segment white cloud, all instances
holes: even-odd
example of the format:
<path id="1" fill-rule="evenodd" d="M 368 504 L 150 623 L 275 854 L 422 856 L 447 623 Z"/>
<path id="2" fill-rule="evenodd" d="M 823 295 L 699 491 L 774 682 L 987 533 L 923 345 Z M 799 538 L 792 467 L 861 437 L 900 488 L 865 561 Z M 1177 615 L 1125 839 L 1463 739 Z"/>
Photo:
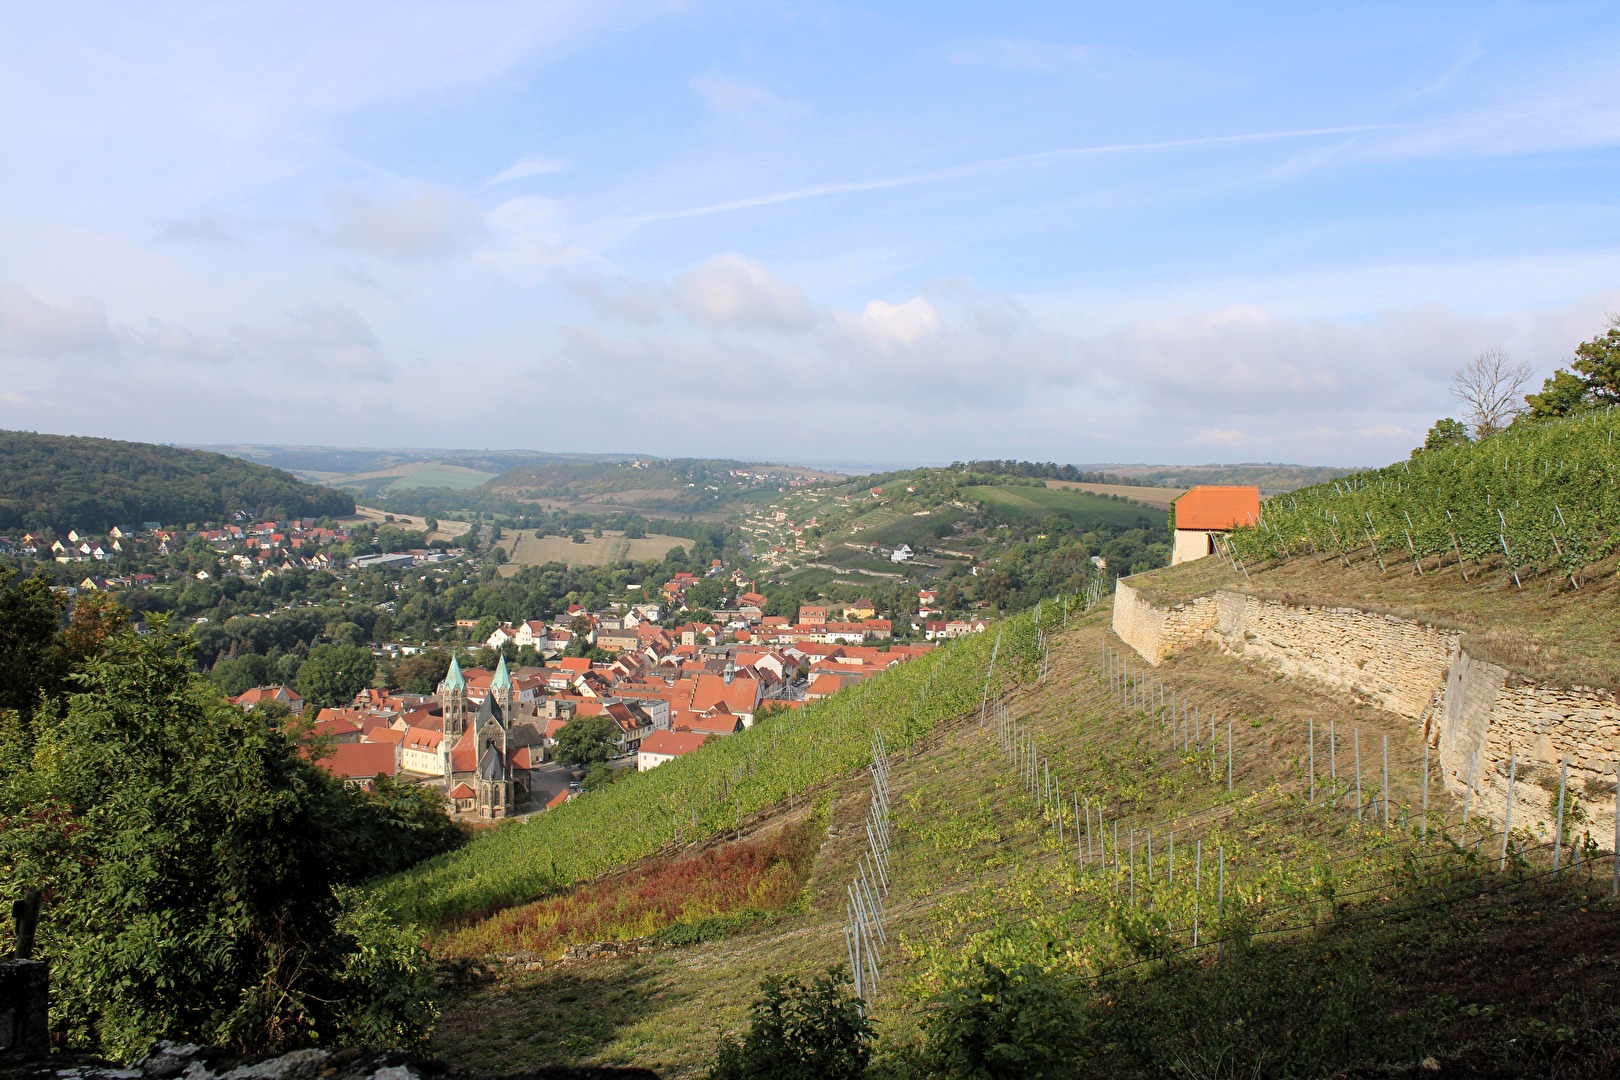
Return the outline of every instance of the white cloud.
<path id="1" fill-rule="evenodd" d="M 101 304 L 89 298 L 56 294 L 0 281 L 0 349 L 10 355 L 34 358 L 55 358 L 100 353 L 116 346 L 118 338 Z"/>
<path id="2" fill-rule="evenodd" d="M 339 247 L 403 261 L 438 260 L 466 252 L 488 238 L 489 232 L 483 214 L 460 194 L 441 188 L 423 185 L 387 198 L 346 190 L 332 192 L 327 199 L 331 225 L 321 232 L 327 241 Z"/>
<path id="3" fill-rule="evenodd" d="M 815 321 L 815 315 L 802 289 L 776 277 L 760 264 L 734 252 L 714 256 L 676 280 L 671 291 L 676 306 L 689 317 L 711 326 L 768 329 L 793 329 L 807 327 Z"/>
<path id="4" fill-rule="evenodd" d="M 941 325 L 938 312 L 928 300 L 919 296 L 895 305 L 876 299 L 869 302 L 859 318 L 859 329 L 879 345 L 913 345 L 923 338 L 938 333 Z"/>
<path id="5" fill-rule="evenodd" d="M 562 171 L 564 167 L 563 163 L 556 159 L 541 157 L 532 157 L 522 159 L 494 175 L 486 183 L 487 187 L 515 180 Z"/>
<path id="6" fill-rule="evenodd" d="M 11 405 L 20 406 L 27 404 L 27 399 L 16 393 L 10 391 L 0 392 L 0 403 Z"/>
<path id="7" fill-rule="evenodd" d="M 344 376 L 364 380 L 385 380 L 391 376 L 391 367 L 372 328 L 354 308 L 343 305 L 308 304 L 294 311 L 285 312 L 281 322 L 267 326 L 238 325 L 232 328 L 228 337 L 242 358 L 275 376 L 293 368 L 307 373 Z"/>

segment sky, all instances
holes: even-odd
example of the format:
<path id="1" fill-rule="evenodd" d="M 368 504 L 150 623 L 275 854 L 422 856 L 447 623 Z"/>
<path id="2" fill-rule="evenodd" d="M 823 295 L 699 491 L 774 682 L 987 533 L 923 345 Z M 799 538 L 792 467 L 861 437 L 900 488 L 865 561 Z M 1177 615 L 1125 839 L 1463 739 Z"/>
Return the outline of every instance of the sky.
<path id="1" fill-rule="evenodd" d="M 140 4 L 6 3 L 0 21 L 0 427 L 166 442 L 513 448 L 805 462 L 932 462 L 991 457 L 1081 462 L 1378 464 L 1405 456 L 1452 403 L 1450 373 L 1481 350 L 1500 347 L 1546 376 L 1620 309 L 1620 5 L 1609 3 L 1222 4 L 685 2 Z"/>

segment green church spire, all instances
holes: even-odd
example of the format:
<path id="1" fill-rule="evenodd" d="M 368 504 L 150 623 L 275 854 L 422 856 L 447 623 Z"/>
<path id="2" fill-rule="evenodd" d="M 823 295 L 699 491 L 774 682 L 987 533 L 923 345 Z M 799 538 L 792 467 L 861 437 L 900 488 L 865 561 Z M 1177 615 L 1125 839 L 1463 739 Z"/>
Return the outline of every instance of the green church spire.
<path id="1" fill-rule="evenodd" d="M 465 689 L 466 685 L 465 679 L 461 671 L 457 658 L 453 655 L 442 686 L 453 691 L 460 691 Z"/>
<path id="2" fill-rule="evenodd" d="M 502 655 L 491 682 L 491 690 L 509 690 L 512 686 L 504 655 Z"/>

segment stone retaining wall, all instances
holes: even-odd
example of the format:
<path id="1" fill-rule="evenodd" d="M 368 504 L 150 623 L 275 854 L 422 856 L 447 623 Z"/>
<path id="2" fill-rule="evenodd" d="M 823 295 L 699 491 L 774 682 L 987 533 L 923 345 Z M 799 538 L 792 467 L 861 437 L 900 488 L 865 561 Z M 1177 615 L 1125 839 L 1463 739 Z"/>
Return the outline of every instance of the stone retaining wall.
<path id="1" fill-rule="evenodd" d="M 1214 597 L 1202 597 L 1165 609 L 1143 599 L 1137 591 L 1121 580 L 1116 583 L 1113 618 L 1113 631 L 1151 664 L 1157 665 L 1167 656 L 1198 644 L 1216 624 L 1216 601 Z"/>
<path id="2" fill-rule="evenodd" d="M 1620 760 L 1620 702 L 1609 690 L 1539 684 L 1513 676 L 1505 668 L 1469 657 L 1457 631 L 1354 608 L 1287 604 L 1228 589 L 1169 608 L 1155 606 L 1122 581 L 1115 587 L 1114 632 L 1151 664 L 1202 642 L 1288 677 L 1351 696 L 1414 722 L 1438 753 L 1437 769 L 1448 791 L 1462 799 L 1473 781 L 1472 810 L 1500 823 L 1505 817 L 1510 761 L 1518 758 L 1512 825 L 1550 836 L 1555 828 L 1558 761 L 1568 761 L 1569 797 L 1577 801 L 1589 822 L 1579 826 L 1607 849 L 1613 847 L 1616 765 Z"/>

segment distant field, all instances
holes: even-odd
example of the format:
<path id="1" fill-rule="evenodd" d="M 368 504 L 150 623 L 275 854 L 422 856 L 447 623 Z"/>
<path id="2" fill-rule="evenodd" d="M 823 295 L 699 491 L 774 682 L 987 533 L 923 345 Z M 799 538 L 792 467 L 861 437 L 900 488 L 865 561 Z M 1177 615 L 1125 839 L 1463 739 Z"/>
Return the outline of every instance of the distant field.
<path id="1" fill-rule="evenodd" d="M 503 576 L 510 576 L 523 566 L 559 562 L 571 565 L 600 565 L 625 561 L 643 561 L 663 558 L 672 547 L 687 548 L 692 541 L 660 534 L 651 534 L 644 538 L 630 540 L 615 532 L 606 532 L 600 539 L 587 534 L 584 544 L 577 544 L 567 537 L 551 535 L 537 538 L 531 531 L 508 530 L 499 545 L 507 551 L 509 560 L 500 570 Z"/>
<path id="2" fill-rule="evenodd" d="M 986 485 L 962 488 L 963 496 L 988 503 L 993 511 L 1005 517 L 1037 522 L 1053 514 L 1067 516 L 1083 529 L 1096 521 L 1131 526 L 1145 520 L 1161 525 L 1164 520 L 1161 511 L 1114 500 L 1085 491 L 1040 487 Z"/>
<path id="3" fill-rule="evenodd" d="M 1162 488 L 1126 485 L 1098 484 L 1057 480 L 1045 480 L 1047 488 L 1076 490 L 1103 495 L 1116 495 L 1168 511 L 1174 499 L 1184 492 L 1178 488 Z"/>
<path id="4" fill-rule="evenodd" d="M 435 487 L 465 490 L 481 486 L 497 474 L 438 461 L 419 461 L 402 463 L 379 470 L 352 473 L 299 471 L 315 482 L 356 492 L 362 496 L 382 496 L 391 491 Z"/>
<path id="5" fill-rule="evenodd" d="M 453 541 L 464 535 L 470 527 L 469 522 L 444 519 L 438 519 L 438 528 L 426 538 L 431 542 L 436 540 Z M 371 507 L 357 506 L 355 515 L 338 518 L 341 524 L 354 524 L 362 522 L 381 524 L 386 523 L 386 512 Z M 425 516 L 421 515 L 395 514 L 395 524 L 408 529 L 424 529 Z"/>
<path id="6" fill-rule="evenodd" d="M 389 486 L 388 491 L 432 487 L 462 490 L 479 487 L 497 474 L 435 461 L 421 463 L 402 475 Z"/>

